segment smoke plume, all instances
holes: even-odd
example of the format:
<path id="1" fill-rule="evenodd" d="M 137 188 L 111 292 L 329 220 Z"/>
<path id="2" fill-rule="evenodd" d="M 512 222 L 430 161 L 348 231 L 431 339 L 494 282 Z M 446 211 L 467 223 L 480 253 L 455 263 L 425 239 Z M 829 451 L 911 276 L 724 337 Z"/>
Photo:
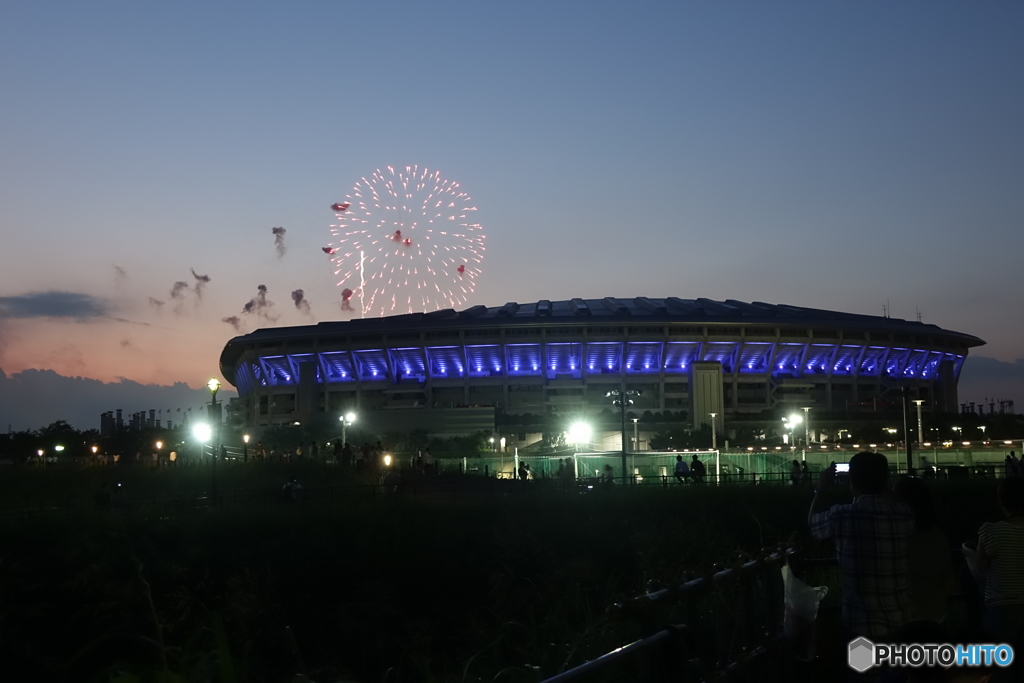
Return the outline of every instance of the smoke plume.
<path id="1" fill-rule="evenodd" d="M 170 298 L 178 300 L 183 299 L 185 293 L 189 288 L 188 283 L 181 281 L 175 282 L 170 291 Z"/>
<path id="2" fill-rule="evenodd" d="M 209 283 L 212 279 L 207 275 L 201 275 L 197 274 L 194 268 L 190 268 L 192 274 L 196 281 L 195 286 L 195 292 L 197 297 L 201 299 L 205 285 Z"/>
<path id="3" fill-rule="evenodd" d="M 308 300 L 305 299 L 303 289 L 297 289 L 292 292 L 291 296 L 296 308 L 301 311 L 308 314 L 310 311 L 310 306 Z"/>
<path id="4" fill-rule="evenodd" d="M 258 286 L 258 292 L 256 296 L 244 305 L 242 314 L 253 314 L 271 321 L 277 320 L 276 316 L 271 315 L 270 310 L 274 305 L 267 297 L 267 287 L 262 284 Z"/>
<path id="5" fill-rule="evenodd" d="M 240 330 L 241 319 L 237 316 L 231 316 L 222 318 L 222 322 L 229 324 L 237 331 L 241 331 Z"/>
<path id="6" fill-rule="evenodd" d="M 283 257 L 286 252 L 286 247 L 284 239 L 287 230 L 283 227 L 273 227 L 272 232 L 275 237 L 275 246 L 279 257 Z"/>

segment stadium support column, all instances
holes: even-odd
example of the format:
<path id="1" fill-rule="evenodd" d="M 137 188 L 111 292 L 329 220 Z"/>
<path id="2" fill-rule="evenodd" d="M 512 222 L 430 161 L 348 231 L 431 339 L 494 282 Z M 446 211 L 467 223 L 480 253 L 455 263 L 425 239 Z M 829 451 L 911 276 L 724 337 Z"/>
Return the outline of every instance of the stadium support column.
<path id="1" fill-rule="evenodd" d="M 297 406 L 298 419 L 305 425 L 313 420 L 319 406 L 319 387 L 317 381 L 317 367 L 315 362 L 300 362 L 299 367 Z"/>
<path id="2" fill-rule="evenodd" d="M 723 387 L 722 364 L 718 362 L 702 362 L 691 362 L 689 380 L 693 425 L 694 429 L 699 429 L 705 425 L 710 425 L 710 413 L 716 413 L 722 416 L 721 427 L 725 426 L 724 396 Z"/>

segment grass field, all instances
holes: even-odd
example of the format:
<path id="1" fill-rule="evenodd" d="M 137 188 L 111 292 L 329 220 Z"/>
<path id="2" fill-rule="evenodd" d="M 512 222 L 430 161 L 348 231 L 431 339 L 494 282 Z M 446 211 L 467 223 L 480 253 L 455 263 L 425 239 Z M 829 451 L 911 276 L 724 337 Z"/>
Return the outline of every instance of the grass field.
<path id="1" fill-rule="evenodd" d="M 704 573 L 712 564 L 804 533 L 809 492 L 780 487 L 659 487 L 574 494 L 521 487 L 509 494 L 474 500 L 340 499 L 327 504 L 258 506 L 190 512 L 161 519 L 95 511 L 74 516 L 41 516 L 0 520 L 0 668 L 21 674 L 12 680 L 111 680 L 113 670 L 141 675 L 120 680 L 183 680 L 285 681 L 302 672 L 315 681 L 454 681 L 535 680 L 606 651 L 643 632 L 648 625 L 629 621 L 605 623 L 604 612 L 617 595 L 636 595 L 652 582 L 673 583 L 687 572 Z M 131 495 L 183 494 L 206 488 L 209 470 L 149 470 L 124 466 L 115 470 L 9 471 L 0 478 L 3 500 L 90 500 L 101 480 L 121 480 Z M 970 482 L 935 488 L 942 523 L 954 545 L 971 537 L 982 520 L 997 518 L 992 482 Z M 312 486 L 351 482 L 350 477 L 316 466 L 249 465 L 221 468 L 221 490 L 277 487 L 291 475 Z M 808 543 L 808 554 L 827 555 L 829 548 Z"/>

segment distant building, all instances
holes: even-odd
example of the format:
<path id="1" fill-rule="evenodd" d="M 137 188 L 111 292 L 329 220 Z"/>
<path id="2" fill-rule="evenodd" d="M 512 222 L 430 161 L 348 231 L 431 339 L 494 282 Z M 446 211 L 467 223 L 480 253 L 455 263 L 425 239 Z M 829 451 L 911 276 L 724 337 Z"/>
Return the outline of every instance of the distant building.
<path id="1" fill-rule="evenodd" d="M 361 422 L 379 431 L 421 429 L 438 434 L 458 434 L 494 428 L 496 412 L 507 415 L 594 414 L 610 408 L 609 390 L 640 390 L 631 411 L 686 411 L 694 428 L 709 422 L 712 411 L 720 415 L 719 428 L 732 415 L 782 407 L 839 410 L 899 401 L 903 386 L 935 412 L 958 412 L 957 379 L 968 349 L 985 344 L 977 337 L 918 322 L 756 302 L 607 297 L 471 308 L 260 330 L 229 340 L 220 357 L 221 372 L 240 391 L 232 410 L 238 423 L 253 427 L 335 420 L 346 410 L 359 410 Z"/>

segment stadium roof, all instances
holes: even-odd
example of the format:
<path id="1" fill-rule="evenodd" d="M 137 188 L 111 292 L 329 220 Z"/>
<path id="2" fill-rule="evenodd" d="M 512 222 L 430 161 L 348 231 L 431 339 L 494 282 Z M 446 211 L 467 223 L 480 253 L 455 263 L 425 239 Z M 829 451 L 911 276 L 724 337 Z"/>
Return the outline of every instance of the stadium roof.
<path id="1" fill-rule="evenodd" d="M 231 339 L 221 355 L 221 367 L 233 366 L 245 346 L 255 344 L 272 344 L 367 333 L 390 333 L 428 329 L 523 326 L 541 326 L 553 324 L 642 324 L 745 325 L 799 327 L 829 327 L 834 329 L 953 338 L 968 347 L 984 345 L 984 341 L 971 335 L 945 330 L 935 325 L 900 319 L 760 302 L 745 303 L 731 299 L 721 302 L 703 298 L 694 299 L 637 297 L 633 298 L 606 297 L 599 299 L 544 300 L 523 304 L 511 302 L 499 307 L 473 306 L 459 312 L 453 309 L 344 321 L 331 321 L 305 326 L 265 328 Z"/>

